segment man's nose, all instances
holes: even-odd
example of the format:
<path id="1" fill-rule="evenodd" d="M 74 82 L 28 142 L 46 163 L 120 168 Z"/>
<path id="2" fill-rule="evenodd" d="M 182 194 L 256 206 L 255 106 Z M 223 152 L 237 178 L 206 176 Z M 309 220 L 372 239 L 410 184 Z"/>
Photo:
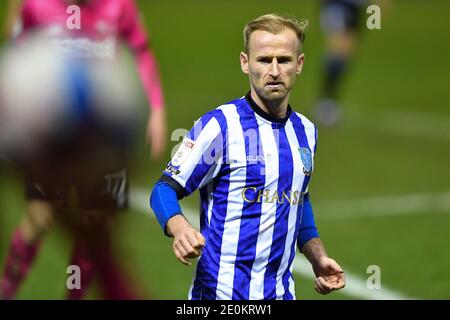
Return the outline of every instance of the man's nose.
<path id="1" fill-rule="evenodd" d="M 273 59 L 272 64 L 271 62 L 270 72 L 270 76 L 274 78 L 276 78 L 278 77 L 280 72 L 279 71 L 279 67 L 277 59 Z"/>

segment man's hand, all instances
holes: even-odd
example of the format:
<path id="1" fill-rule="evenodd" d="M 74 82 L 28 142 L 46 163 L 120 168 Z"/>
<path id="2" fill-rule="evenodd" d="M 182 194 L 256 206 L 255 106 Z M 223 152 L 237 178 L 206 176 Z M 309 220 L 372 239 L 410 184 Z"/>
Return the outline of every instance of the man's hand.
<path id="1" fill-rule="evenodd" d="M 153 160 L 160 159 L 165 151 L 166 145 L 166 120 L 164 108 L 160 108 L 158 109 L 153 109 L 150 116 L 147 124 L 147 128 L 146 135 L 147 143 L 151 145 L 151 157 Z"/>
<path id="2" fill-rule="evenodd" d="M 330 293 L 331 291 L 338 290 L 345 287 L 345 277 L 343 269 L 339 265 L 336 261 L 332 259 L 325 256 L 322 256 L 313 267 L 314 272 L 316 276 L 315 283 L 315 290 L 319 293 L 324 295 Z"/>
<path id="3" fill-rule="evenodd" d="M 201 255 L 202 249 L 205 245 L 205 240 L 202 234 L 192 227 L 192 225 L 185 219 L 183 215 L 176 215 L 169 219 L 167 223 L 167 234 L 174 237 L 173 246 L 173 250 L 175 255 L 180 262 L 186 265 L 191 265 L 190 259 L 195 258 Z"/>

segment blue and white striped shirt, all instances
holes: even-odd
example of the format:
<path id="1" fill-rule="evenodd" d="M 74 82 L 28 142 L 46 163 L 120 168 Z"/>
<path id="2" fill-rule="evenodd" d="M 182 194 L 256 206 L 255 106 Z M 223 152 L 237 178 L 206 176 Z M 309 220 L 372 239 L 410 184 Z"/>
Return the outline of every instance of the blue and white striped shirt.
<path id="1" fill-rule="evenodd" d="M 249 95 L 223 105 L 201 117 L 184 139 L 179 149 L 164 172 L 163 179 L 176 188 L 179 195 L 186 196 L 199 188 L 201 201 L 200 212 L 201 231 L 207 242 L 200 258 L 189 295 L 189 299 L 295 299 L 295 294 L 292 270 L 297 240 L 302 230 L 308 229 L 309 238 L 318 236 L 313 219 L 307 219 L 308 226 L 302 225 L 303 205 L 312 171 L 317 136 L 315 127 L 307 118 L 289 108 L 285 119 L 273 119 L 259 108 Z"/>

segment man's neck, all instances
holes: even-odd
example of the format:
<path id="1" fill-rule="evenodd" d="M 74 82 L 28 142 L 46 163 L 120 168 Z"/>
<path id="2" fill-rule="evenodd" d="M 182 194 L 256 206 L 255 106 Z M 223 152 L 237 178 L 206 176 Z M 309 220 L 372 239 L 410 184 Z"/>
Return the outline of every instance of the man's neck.
<path id="1" fill-rule="evenodd" d="M 265 112 L 271 116 L 278 119 L 282 119 L 286 117 L 287 113 L 288 105 L 289 94 L 284 99 L 278 100 L 265 100 L 259 97 L 256 92 L 252 89 L 251 92 L 251 96 L 252 98 L 259 107 Z"/>

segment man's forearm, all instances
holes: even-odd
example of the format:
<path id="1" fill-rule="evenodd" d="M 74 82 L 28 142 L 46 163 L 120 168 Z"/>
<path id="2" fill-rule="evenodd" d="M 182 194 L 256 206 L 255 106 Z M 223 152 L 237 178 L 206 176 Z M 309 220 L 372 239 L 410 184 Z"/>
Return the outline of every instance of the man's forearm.
<path id="1" fill-rule="evenodd" d="M 301 249 L 303 253 L 311 264 L 314 266 L 320 258 L 324 256 L 326 257 L 327 255 L 323 244 L 320 238 L 313 238 L 307 242 Z"/>
<path id="2" fill-rule="evenodd" d="M 181 209 L 178 202 L 176 190 L 175 190 L 167 183 L 161 180 L 159 180 L 155 185 L 152 192 L 150 200 L 150 205 L 154 212 L 157 219 L 165 233 L 168 235 L 166 227 L 169 219 L 176 215 L 181 214 Z"/>

